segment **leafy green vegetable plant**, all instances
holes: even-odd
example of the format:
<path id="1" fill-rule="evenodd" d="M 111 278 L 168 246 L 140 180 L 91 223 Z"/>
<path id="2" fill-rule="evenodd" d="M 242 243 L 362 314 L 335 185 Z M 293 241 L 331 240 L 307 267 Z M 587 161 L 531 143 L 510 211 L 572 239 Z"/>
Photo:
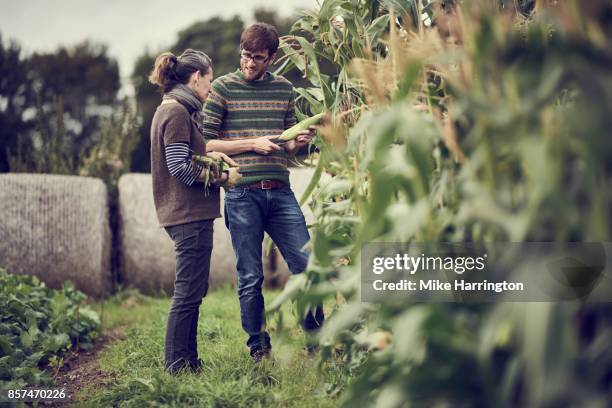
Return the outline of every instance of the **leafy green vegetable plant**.
<path id="1" fill-rule="evenodd" d="M 61 290 L 52 290 L 34 276 L 12 275 L 0 268 L 0 388 L 4 389 L 38 385 L 45 386 L 53 386 L 53 380 L 48 372 L 40 369 L 47 365 L 57 370 L 60 363 L 62 354 L 71 349 L 90 349 L 98 334 L 100 323 L 98 314 L 90 308 L 84 305 L 85 295 L 75 289 L 71 282 L 66 282 Z"/>

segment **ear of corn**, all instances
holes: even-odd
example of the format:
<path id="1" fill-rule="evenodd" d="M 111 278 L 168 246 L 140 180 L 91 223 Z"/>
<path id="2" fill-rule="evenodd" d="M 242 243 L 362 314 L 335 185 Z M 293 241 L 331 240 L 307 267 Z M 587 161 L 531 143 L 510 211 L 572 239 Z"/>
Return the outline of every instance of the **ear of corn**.
<path id="1" fill-rule="evenodd" d="M 300 131 L 308 129 L 308 127 L 318 124 L 323 118 L 327 114 L 324 112 L 305 119 L 288 129 L 283 132 L 279 138 L 279 140 L 285 141 L 289 141 L 295 139 Z"/>
<path id="2" fill-rule="evenodd" d="M 193 155 L 192 158 L 193 164 L 192 168 L 193 168 L 195 172 L 195 163 L 198 162 L 204 165 L 205 170 L 212 171 L 213 177 L 217 178 L 225 169 L 225 163 L 222 159 L 205 156 L 197 155 Z"/>
<path id="3" fill-rule="evenodd" d="M 233 167 L 222 159 L 222 158 L 207 152 L 207 156 L 197 155 L 193 155 L 192 158 L 195 167 L 195 161 L 204 164 L 203 173 L 204 171 L 204 185 L 207 196 L 208 194 L 208 189 L 214 180 L 220 178 L 223 172 L 228 172 L 228 179 L 222 186 L 227 189 L 235 187 L 242 177 L 237 167 Z"/>
<path id="4" fill-rule="evenodd" d="M 195 162 L 202 163 L 204 166 L 203 170 L 204 174 L 204 181 L 203 181 L 206 197 L 209 193 L 209 188 L 214 179 L 219 178 L 222 173 L 224 169 L 225 162 L 221 159 L 213 158 L 205 156 L 199 155 L 192 155 L 192 168 L 194 172 L 196 168 Z"/>

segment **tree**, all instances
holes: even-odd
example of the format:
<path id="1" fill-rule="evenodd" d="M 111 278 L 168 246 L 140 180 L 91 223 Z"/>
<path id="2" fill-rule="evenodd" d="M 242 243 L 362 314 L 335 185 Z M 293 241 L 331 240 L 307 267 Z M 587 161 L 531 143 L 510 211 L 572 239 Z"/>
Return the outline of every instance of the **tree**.
<path id="1" fill-rule="evenodd" d="M 9 170 L 8 151 L 16 151 L 19 139 L 32 128 L 32 123 L 24 120 L 23 113 L 28 106 L 27 101 L 31 100 L 31 89 L 27 79 L 27 63 L 21 54 L 21 48 L 16 42 L 12 41 L 5 45 L 0 34 L 0 172 L 5 172 Z"/>
<path id="2" fill-rule="evenodd" d="M 100 118 L 109 117 L 118 103 L 116 97 L 120 86 L 119 69 L 116 61 L 108 56 L 106 47 L 85 41 L 73 47 L 61 47 L 54 53 L 36 53 L 28 57 L 22 57 L 19 45 L 13 42 L 5 46 L 0 37 L 0 136 L 0 171 L 51 171 L 62 168 L 62 172 L 72 172 L 77 168 L 80 160 L 96 142 L 99 137 Z M 53 163 L 40 167 L 32 160 L 51 144 L 57 148 L 57 157 L 66 157 L 67 166 L 54 167 Z"/>
<path id="3" fill-rule="evenodd" d="M 214 17 L 206 21 L 197 22 L 179 32 L 178 40 L 172 48 L 172 52 L 180 53 L 186 49 L 191 48 L 203 51 L 212 58 L 215 77 L 227 74 L 235 70 L 239 64 L 239 47 L 240 35 L 244 28 L 244 24 L 240 17 L 235 16 L 228 20 L 225 20 L 220 17 Z"/>
<path id="4" fill-rule="evenodd" d="M 48 112 L 52 110 L 57 99 L 62 98 L 65 118 L 66 135 L 72 146 L 72 155 L 75 160 L 94 145 L 99 135 L 100 118 L 109 117 L 117 102 L 116 98 L 120 85 L 119 71 L 117 62 L 108 56 L 106 46 L 95 44 L 85 41 L 71 48 L 60 47 L 55 53 L 35 53 L 28 60 L 28 77 L 32 84 L 35 93 L 41 102 L 43 112 Z"/>
<path id="5" fill-rule="evenodd" d="M 146 52 L 137 59 L 131 79 L 135 90 L 135 96 L 137 108 L 137 114 L 142 121 L 140 126 L 136 134 L 138 138 L 138 142 L 132 154 L 131 160 L 132 164 L 131 170 L 141 172 L 150 172 L 150 139 L 149 135 L 152 119 L 157 106 L 160 101 L 160 93 L 155 85 L 151 84 L 148 80 L 148 76 L 152 69 L 155 61 L 155 56 Z"/>

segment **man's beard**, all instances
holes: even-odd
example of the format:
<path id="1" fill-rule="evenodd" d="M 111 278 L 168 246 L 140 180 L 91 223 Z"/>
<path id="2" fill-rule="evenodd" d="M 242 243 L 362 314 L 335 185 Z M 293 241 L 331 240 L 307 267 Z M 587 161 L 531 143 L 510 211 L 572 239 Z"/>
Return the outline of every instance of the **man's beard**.
<path id="1" fill-rule="evenodd" d="M 251 81 L 257 80 L 258 79 L 263 75 L 264 71 L 265 70 L 256 68 L 252 70 L 251 70 L 246 66 L 240 68 L 246 80 Z"/>

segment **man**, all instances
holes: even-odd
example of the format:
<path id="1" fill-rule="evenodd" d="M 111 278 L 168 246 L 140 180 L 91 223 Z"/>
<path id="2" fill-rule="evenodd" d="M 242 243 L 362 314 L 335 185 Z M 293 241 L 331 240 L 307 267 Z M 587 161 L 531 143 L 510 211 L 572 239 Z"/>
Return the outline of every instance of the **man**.
<path id="1" fill-rule="evenodd" d="M 228 190 L 225 195 L 225 222 L 230 231 L 237 260 L 238 286 L 242 325 L 249 337 L 247 343 L 255 362 L 267 356 L 271 348 L 269 335 L 265 327 L 264 302 L 262 291 L 263 276 L 262 259 L 262 242 L 265 230 L 275 242 L 293 274 L 302 273 L 307 266 L 308 254 L 303 248 L 310 238 L 301 209 L 289 185 L 289 173 L 287 167 L 287 157 L 309 143 L 314 135 L 314 128 L 300 132 L 296 139 L 281 146 L 271 141 L 296 123 L 293 86 L 284 77 L 269 73 L 268 68 L 276 56 L 279 42 L 277 29 L 269 24 L 255 23 L 243 31 L 240 43 L 240 69 L 215 80 L 205 107 L 204 132 L 208 149 L 225 153 L 239 164 L 242 177 L 238 187 Z M 321 328 L 324 318 L 322 308 L 318 307 L 303 319 L 303 327 L 308 333 Z"/>

